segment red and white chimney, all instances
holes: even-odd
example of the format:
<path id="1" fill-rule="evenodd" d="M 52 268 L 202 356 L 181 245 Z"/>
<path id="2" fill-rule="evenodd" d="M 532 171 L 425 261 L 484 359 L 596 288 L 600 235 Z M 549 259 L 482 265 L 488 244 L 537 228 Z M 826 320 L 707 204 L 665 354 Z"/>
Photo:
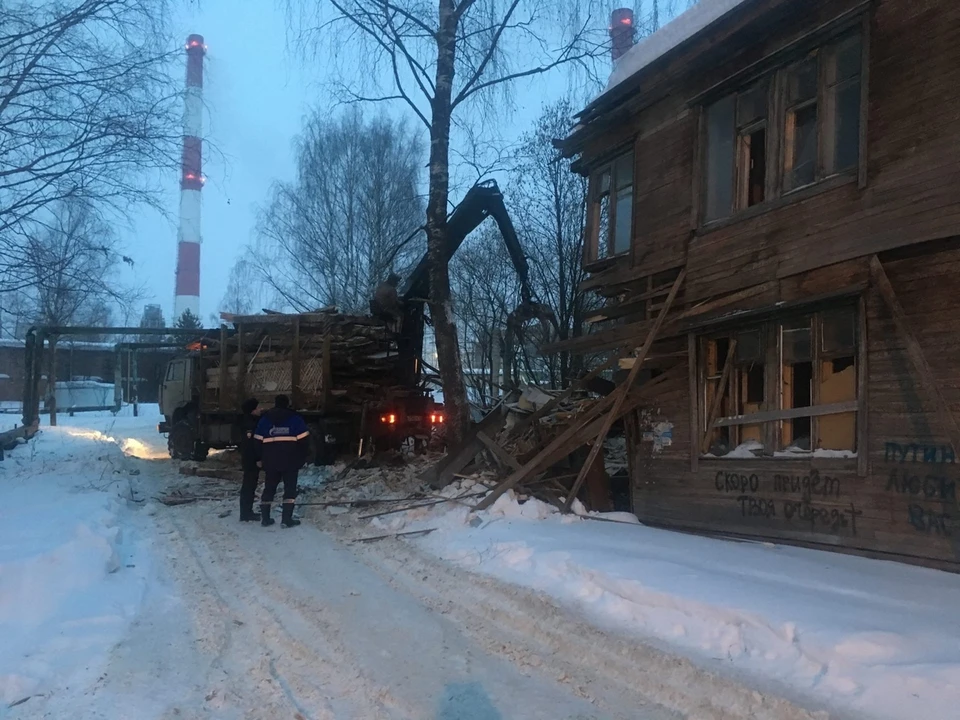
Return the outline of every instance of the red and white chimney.
<path id="1" fill-rule="evenodd" d="M 203 37 L 197 34 L 190 34 L 186 42 L 187 63 L 183 134 L 183 146 L 180 184 L 181 192 L 177 263 L 175 281 L 174 321 L 178 320 L 187 309 L 199 319 L 201 218 L 201 192 L 204 181 L 202 170 L 202 105 L 203 61 L 206 50 Z"/>
<path id="2" fill-rule="evenodd" d="M 612 60 L 615 62 L 634 45 L 634 14 L 632 9 L 626 8 L 619 8 L 612 11 L 609 32 L 612 44 L 611 49 Z"/>

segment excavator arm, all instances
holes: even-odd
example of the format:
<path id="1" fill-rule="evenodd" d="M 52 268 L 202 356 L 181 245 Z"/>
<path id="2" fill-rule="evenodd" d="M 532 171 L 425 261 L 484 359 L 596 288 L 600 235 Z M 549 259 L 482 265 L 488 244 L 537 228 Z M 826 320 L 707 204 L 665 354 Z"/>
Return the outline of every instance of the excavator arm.
<path id="1" fill-rule="evenodd" d="M 449 261 L 457 251 L 467 236 L 489 217 L 497 223 L 513 265 L 520 280 L 522 301 L 526 303 L 533 302 L 529 284 L 529 267 L 512 222 L 507 211 L 501 192 L 495 180 L 489 180 L 472 187 L 447 220 L 447 246 L 445 250 L 445 260 Z M 408 279 L 402 296 L 403 302 L 423 300 L 429 298 L 429 259 L 426 253 Z"/>
<path id="2" fill-rule="evenodd" d="M 498 185 L 493 179 L 473 186 L 447 220 L 447 244 L 444 250 L 444 259 L 449 262 L 467 236 L 488 218 L 492 218 L 497 224 L 520 282 L 521 304 L 508 318 L 507 339 L 508 358 L 513 346 L 513 334 L 519 334 L 522 325 L 534 318 L 556 322 L 552 314 L 546 306 L 536 301 L 529 284 L 529 266 Z M 419 358 L 422 353 L 424 322 L 424 303 L 429 297 L 430 288 L 429 273 L 429 257 L 426 253 L 407 280 L 402 295 L 404 314 L 400 342 L 400 352 L 412 358 Z M 414 359 L 410 365 L 416 376 L 420 373 Z"/>

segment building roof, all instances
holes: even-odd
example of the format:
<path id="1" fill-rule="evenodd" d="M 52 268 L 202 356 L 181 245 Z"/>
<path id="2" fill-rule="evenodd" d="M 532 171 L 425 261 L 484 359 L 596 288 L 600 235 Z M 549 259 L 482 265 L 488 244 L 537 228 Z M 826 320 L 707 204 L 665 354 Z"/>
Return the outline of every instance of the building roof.
<path id="1" fill-rule="evenodd" d="M 704 37 L 710 29 L 722 22 L 743 12 L 746 6 L 758 0 L 699 0 L 699 2 L 652 34 L 644 38 L 617 60 L 603 92 L 591 101 L 577 116 L 578 123 L 563 140 L 554 143 L 568 158 L 580 151 L 579 144 L 584 138 L 595 121 L 629 99 L 642 94 L 651 77 L 656 85 L 663 79 L 662 73 L 657 74 L 670 58 Z M 785 0 L 785 2 L 799 2 L 799 0 Z"/>
<path id="2" fill-rule="evenodd" d="M 749 0 L 700 0 L 699 2 L 652 34 L 643 39 L 617 60 L 604 91 L 597 99 L 598 100 L 615 87 L 686 41 L 691 39 L 710 26 L 732 12 L 736 11 L 738 7 Z"/>

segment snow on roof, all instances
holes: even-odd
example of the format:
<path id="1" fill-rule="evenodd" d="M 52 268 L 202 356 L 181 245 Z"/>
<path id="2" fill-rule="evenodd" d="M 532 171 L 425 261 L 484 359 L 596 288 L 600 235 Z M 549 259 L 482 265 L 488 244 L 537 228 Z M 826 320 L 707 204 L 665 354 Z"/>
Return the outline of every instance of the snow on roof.
<path id="1" fill-rule="evenodd" d="M 747 0 L 699 0 L 701 1 L 647 37 L 643 39 L 617 60 L 603 94 L 609 91 L 668 52 L 736 9 Z"/>

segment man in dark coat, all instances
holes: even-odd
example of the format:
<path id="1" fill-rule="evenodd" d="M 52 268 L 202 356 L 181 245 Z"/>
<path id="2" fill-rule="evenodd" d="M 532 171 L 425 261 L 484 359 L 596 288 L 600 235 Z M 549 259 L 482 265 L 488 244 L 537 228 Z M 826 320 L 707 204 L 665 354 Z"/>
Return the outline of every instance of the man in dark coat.
<path id="1" fill-rule="evenodd" d="M 370 303 L 371 315 L 385 321 L 392 327 L 399 324 L 402 314 L 402 303 L 399 298 L 397 287 L 401 279 L 396 273 L 391 273 L 386 281 L 379 284 Z"/>
<path id="2" fill-rule="evenodd" d="M 261 515 L 253 511 L 256 489 L 259 482 L 260 470 L 258 452 L 258 444 L 253 437 L 260 418 L 259 403 L 255 398 L 250 398 L 243 403 L 241 407 L 242 412 L 239 445 L 243 478 L 240 491 L 240 520 L 244 522 L 249 521 L 257 521 L 261 519 Z"/>
<path id="3" fill-rule="evenodd" d="M 283 482 L 282 526 L 293 527 L 301 523 L 292 517 L 297 490 L 298 472 L 307 460 L 309 447 L 309 431 L 304 418 L 289 408 L 289 397 L 279 394 L 275 401 L 275 407 L 263 414 L 258 423 L 253 438 L 258 443 L 261 462 L 265 475 L 265 485 L 261 497 L 261 524 L 266 527 L 276 522 L 270 517 L 271 507 L 278 485 Z"/>

